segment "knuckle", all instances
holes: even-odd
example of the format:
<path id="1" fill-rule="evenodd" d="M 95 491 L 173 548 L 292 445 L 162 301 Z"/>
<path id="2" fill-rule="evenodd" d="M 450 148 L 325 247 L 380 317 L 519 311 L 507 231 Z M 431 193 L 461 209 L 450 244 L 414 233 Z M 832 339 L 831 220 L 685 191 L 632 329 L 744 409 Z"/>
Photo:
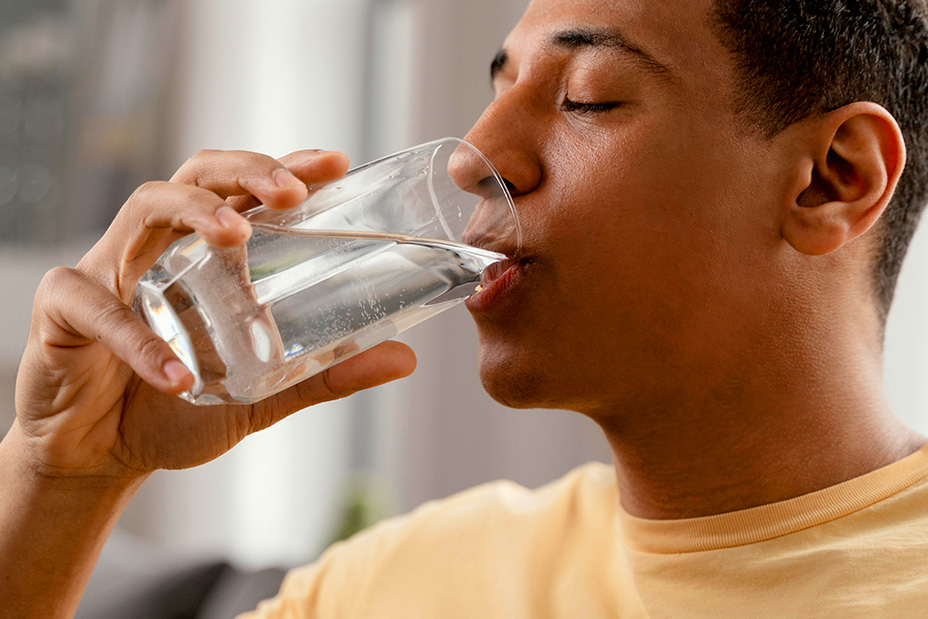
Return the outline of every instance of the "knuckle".
<path id="1" fill-rule="evenodd" d="M 277 411 L 263 402 L 258 402 L 251 407 L 247 420 L 246 427 L 238 428 L 237 433 L 241 436 L 246 436 L 252 433 L 258 432 L 273 426 L 277 420 Z M 287 410 L 291 403 L 285 402 L 281 407 L 282 410 Z"/>
<path id="2" fill-rule="evenodd" d="M 211 211 L 215 210 L 225 204 L 225 200 L 217 194 L 206 190 L 193 190 L 187 199 L 191 207 L 196 210 Z"/>
<path id="3" fill-rule="evenodd" d="M 205 171 L 209 170 L 214 161 L 221 156 L 222 151 L 214 149 L 201 149 L 190 156 L 177 172 L 172 180 L 179 181 L 183 183 L 198 186 L 203 182 L 203 176 Z"/>
<path id="4" fill-rule="evenodd" d="M 126 319 L 126 312 L 131 310 L 126 306 L 119 302 L 112 302 L 104 304 L 97 309 L 95 320 L 97 334 L 110 333 L 115 333 L 121 330 L 120 328 L 124 323 Z"/>
<path id="5" fill-rule="evenodd" d="M 328 400 L 333 399 L 339 399 L 351 395 L 354 391 L 338 388 L 333 385 L 331 372 L 331 368 L 326 370 L 322 374 L 322 381 L 321 381 L 325 391 L 324 397 Z"/>
<path id="6" fill-rule="evenodd" d="M 71 282 L 77 273 L 74 269 L 60 266 L 52 269 L 45 274 L 39 284 L 36 296 L 37 300 L 46 299 L 54 295 L 66 285 Z"/>
<path id="7" fill-rule="evenodd" d="M 259 175 L 269 175 L 284 167 L 280 161 L 266 154 L 249 151 L 239 151 L 235 153 L 239 158 L 241 162 L 241 172 L 249 176 Z"/>
<path id="8" fill-rule="evenodd" d="M 237 150 L 233 151 L 228 151 L 228 155 L 246 163 L 255 163 L 260 162 L 265 163 L 269 160 L 273 160 L 270 156 L 259 152 L 247 150 Z"/>
<path id="9" fill-rule="evenodd" d="M 222 151 L 215 149 L 200 149 L 193 154 L 187 161 L 185 165 L 191 165 L 196 166 L 205 161 L 209 161 L 216 158 Z"/>
<path id="10" fill-rule="evenodd" d="M 127 201 L 127 206 L 131 209 L 136 209 L 140 206 L 145 204 L 151 200 L 152 194 L 156 194 L 166 184 L 161 181 L 148 181 L 136 188 Z"/>
<path id="11" fill-rule="evenodd" d="M 48 271 L 43 277 L 41 281 L 41 285 L 43 288 L 54 287 L 61 282 L 69 279 L 74 276 L 74 269 L 62 266 L 57 266 Z"/>
<path id="12" fill-rule="evenodd" d="M 98 309 L 94 322 L 94 327 L 92 336 L 109 346 L 118 343 L 117 347 L 132 351 L 142 359 L 158 360 L 169 355 L 165 349 L 165 343 L 153 333 L 137 328 L 138 318 L 128 306 L 114 298 L 111 303 L 107 303 Z"/>
<path id="13" fill-rule="evenodd" d="M 225 201 L 216 194 L 204 190 L 191 193 L 187 198 L 186 203 L 172 214 L 171 224 L 174 229 L 184 231 L 197 230 L 199 226 L 208 225 L 208 221 L 215 215 L 216 211 L 224 205 Z"/>
<path id="14" fill-rule="evenodd" d="M 165 342 L 152 334 L 140 340 L 137 347 L 137 351 L 142 358 L 154 360 L 159 360 L 163 357 L 168 356 Z"/>

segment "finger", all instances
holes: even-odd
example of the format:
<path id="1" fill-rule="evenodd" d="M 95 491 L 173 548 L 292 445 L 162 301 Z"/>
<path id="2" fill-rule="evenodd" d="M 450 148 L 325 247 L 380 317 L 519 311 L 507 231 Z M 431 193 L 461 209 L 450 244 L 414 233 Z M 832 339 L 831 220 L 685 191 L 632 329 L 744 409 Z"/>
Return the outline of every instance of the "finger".
<path id="1" fill-rule="evenodd" d="M 213 192 L 201 187 L 167 182 L 148 182 L 135 191 L 115 220 L 116 233 L 124 244 L 127 238 L 150 237 L 159 232 L 171 233 L 175 238 L 195 231 L 208 243 L 215 246 L 226 247 L 241 245 L 250 238 L 251 230 L 249 223 L 226 204 L 225 200 Z M 140 253 L 146 247 L 137 247 L 135 252 Z"/>
<path id="2" fill-rule="evenodd" d="M 223 198 L 224 192 L 216 192 L 214 186 L 203 186 L 200 178 L 201 185 L 157 182 L 146 183 L 134 192 L 116 219 L 116 230 L 108 237 L 125 245 L 126 238 L 132 239 L 123 257 L 126 261 L 134 260 L 147 253 L 155 253 L 155 259 L 177 238 L 183 234 L 197 232 L 210 245 L 225 247 L 243 244 L 251 235 L 250 225 L 231 208 L 222 208 L 228 206 Z M 342 175 L 348 166 L 347 157 L 340 153 L 321 153 L 317 151 L 301 151 L 284 158 L 292 164 L 307 182 L 324 182 Z M 251 153 L 241 153 L 241 159 L 258 159 L 265 163 L 272 162 L 279 169 L 280 163 L 268 157 Z M 184 177 L 185 173 L 178 172 L 175 177 Z M 303 181 L 299 181 L 301 186 L 305 192 Z"/>
<path id="3" fill-rule="evenodd" d="M 226 205 L 224 200 L 210 191 L 194 186 L 163 182 L 149 182 L 134 192 L 103 237 L 81 261 L 77 268 L 92 275 L 121 295 L 131 293 L 124 284 L 136 281 L 175 240 L 188 233 L 197 232 L 209 244 L 221 247 L 241 246 L 251 235 L 251 226 L 240 215 Z"/>
<path id="4" fill-rule="evenodd" d="M 75 269 L 59 267 L 46 275 L 40 287 L 37 305 L 44 308 L 44 314 L 60 327 L 61 331 L 42 329 L 44 344 L 59 347 L 85 345 L 95 340 L 101 343 L 135 372 L 141 378 L 159 391 L 174 395 L 191 388 L 195 378 L 178 358 L 167 343 L 148 328 L 139 316 L 119 299 L 87 275 Z"/>
<path id="5" fill-rule="evenodd" d="M 293 413 L 319 403 L 342 398 L 362 390 L 378 386 L 410 375 L 416 368 L 416 355 L 408 345 L 393 341 L 388 341 L 346 360 L 299 384 L 254 405 L 251 432 L 266 428 Z"/>
<path id="6" fill-rule="evenodd" d="M 231 196 L 252 196 L 270 208 L 291 208 L 302 202 L 307 194 L 306 183 L 295 176 L 282 162 L 263 154 L 241 151 L 203 150 L 194 155 L 172 176 L 172 182 L 192 185 L 206 189 L 225 199 Z"/>
<path id="7" fill-rule="evenodd" d="M 349 168 L 350 163 L 346 154 L 336 151 L 305 150 L 292 153 L 281 158 L 280 162 L 304 183 L 308 186 L 331 181 L 343 177 Z M 252 195 L 231 197 L 228 201 L 229 205 L 239 212 L 258 206 L 261 202 Z M 272 204 L 268 208 L 275 208 Z"/>
<path id="8" fill-rule="evenodd" d="M 323 380 L 321 385 L 308 385 L 309 389 L 304 389 L 301 397 L 315 400 L 320 398 L 333 399 L 341 398 L 361 390 L 381 385 L 410 375 L 416 369 L 416 355 L 408 345 L 394 341 L 388 341 L 328 369 L 320 375 Z"/>
<path id="9" fill-rule="evenodd" d="M 334 151 L 323 151 L 319 150 L 311 151 L 304 150 L 291 153 L 281 158 L 281 162 L 295 175 L 308 185 L 326 182 L 340 178 L 348 171 L 350 164 L 348 156 L 342 152 Z"/>

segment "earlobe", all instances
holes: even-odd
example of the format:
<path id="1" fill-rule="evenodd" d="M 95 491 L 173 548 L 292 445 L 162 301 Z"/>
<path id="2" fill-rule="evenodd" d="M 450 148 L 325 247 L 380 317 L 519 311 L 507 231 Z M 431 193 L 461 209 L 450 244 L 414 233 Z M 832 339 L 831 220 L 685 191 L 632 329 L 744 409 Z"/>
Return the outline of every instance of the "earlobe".
<path id="1" fill-rule="evenodd" d="M 857 102 L 822 116 L 808 119 L 807 145 L 803 147 L 804 158 L 797 173 L 797 192 L 789 205 L 782 226 L 782 235 L 795 250 L 808 255 L 822 255 L 836 251 L 871 228 L 888 205 L 905 163 L 905 148 L 901 131 L 892 116 L 883 108 L 875 103 Z"/>

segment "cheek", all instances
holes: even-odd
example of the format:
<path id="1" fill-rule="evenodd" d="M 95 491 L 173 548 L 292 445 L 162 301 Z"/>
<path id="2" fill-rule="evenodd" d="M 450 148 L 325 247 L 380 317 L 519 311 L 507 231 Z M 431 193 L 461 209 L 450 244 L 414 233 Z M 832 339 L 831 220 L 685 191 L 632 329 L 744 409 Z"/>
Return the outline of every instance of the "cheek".
<path id="1" fill-rule="evenodd" d="M 570 164 L 550 171 L 548 177 L 550 199 L 546 200 L 545 211 L 538 215 L 539 237 L 556 257 L 552 266 L 565 275 L 566 283 L 594 279 L 601 281 L 630 278 L 653 263 L 653 256 L 661 250 L 657 244 L 678 248 L 686 237 L 687 222 L 679 216 L 687 214 L 678 201 L 687 193 L 670 180 L 660 166 L 652 163 L 653 153 L 635 153 L 620 142 L 609 151 L 592 149 L 566 157 Z"/>
<path id="2" fill-rule="evenodd" d="M 627 156 L 617 140 L 608 145 L 583 143 L 557 148 L 545 157 L 549 163 L 545 171 L 543 210 L 538 213 L 539 237 L 546 243 L 570 246 L 573 251 L 581 253 L 598 249 L 603 237 L 613 234 L 622 228 L 629 203 L 624 199 L 629 192 L 625 174 L 628 167 Z"/>
<path id="3" fill-rule="evenodd" d="M 624 135 L 623 140 L 614 140 L 609 151 L 604 143 L 561 156 L 571 164 L 550 171 L 551 207 L 539 220 L 552 257 L 551 268 L 557 275 L 558 304 L 570 305 L 592 327 L 592 322 L 611 324 L 616 320 L 638 323 L 656 322 L 671 330 L 688 319 L 687 314 L 736 284 L 738 265 L 757 243 L 741 201 L 745 200 L 739 185 L 739 161 L 710 154 L 724 149 L 694 148 L 712 138 L 682 132 L 665 135 Z"/>

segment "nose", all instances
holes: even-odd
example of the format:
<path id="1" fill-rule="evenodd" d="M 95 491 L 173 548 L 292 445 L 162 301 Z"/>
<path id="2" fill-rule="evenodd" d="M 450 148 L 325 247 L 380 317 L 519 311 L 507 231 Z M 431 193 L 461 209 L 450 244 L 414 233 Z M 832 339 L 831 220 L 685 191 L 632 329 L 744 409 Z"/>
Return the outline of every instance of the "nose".
<path id="1" fill-rule="evenodd" d="M 490 105 L 464 139 L 478 149 L 496 168 L 513 197 L 530 193 L 538 187 L 542 178 L 542 169 L 538 156 L 537 144 L 540 138 L 537 124 L 531 121 L 530 108 L 521 101 L 516 88 L 512 88 L 497 99 Z M 481 163 L 478 156 L 469 149 L 457 149 L 462 156 L 453 158 L 451 162 L 451 176 L 459 186 L 474 193 L 480 193 L 480 186 L 493 180 L 485 178 L 485 167 Z"/>

